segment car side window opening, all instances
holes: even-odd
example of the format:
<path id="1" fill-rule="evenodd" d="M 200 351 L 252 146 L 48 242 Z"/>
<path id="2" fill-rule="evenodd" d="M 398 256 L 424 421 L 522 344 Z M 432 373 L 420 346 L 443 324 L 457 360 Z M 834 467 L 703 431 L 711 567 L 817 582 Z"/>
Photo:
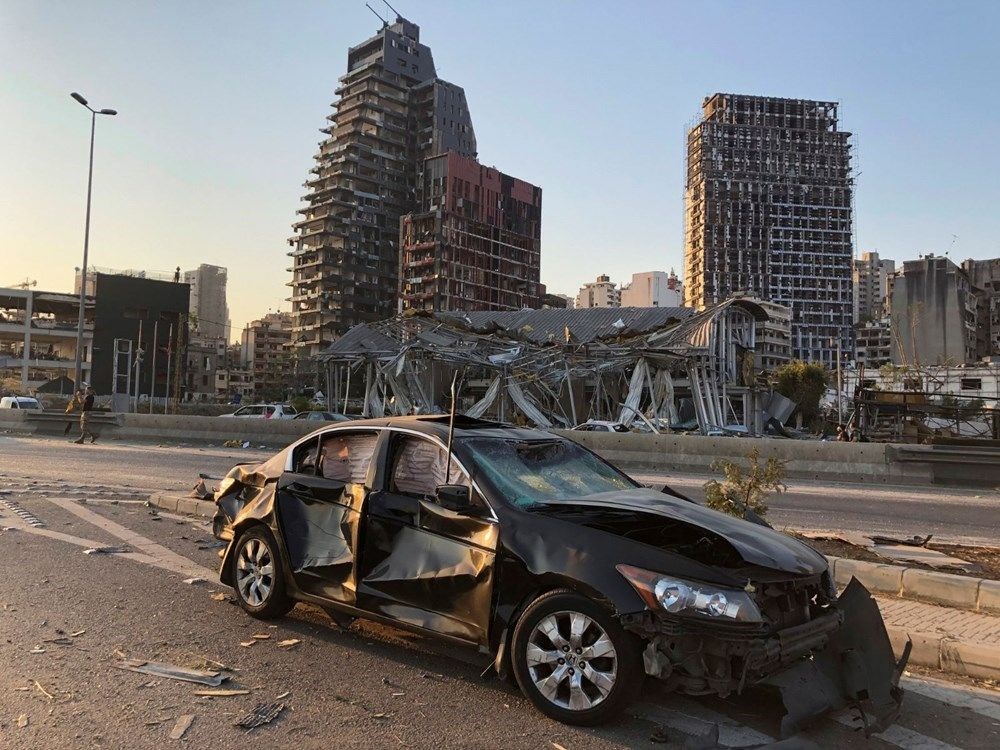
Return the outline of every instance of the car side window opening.
<path id="1" fill-rule="evenodd" d="M 292 465 L 294 473 L 312 475 L 316 475 L 317 459 L 317 450 L 319 443 L 318 439 L 313 439 L 305 442 L 296 447 L 293 453 Z"/>
<path id="2" fill-rule="evenodd" d="M 527 507 L 542 503 L 571 502 L 575 499 L 604 492 L 634 489 L 637 485 L 630 479 L 571 441 L 560 440 L 528 441 L 483 438 L 467 440 L 466 445 L 471 452 L 478 474 L 485 478 L 507 502 L 519 507 Z"/>
<path id="3" fill-rule="evenodd" d="M 472 487 L 468 477 L 461 469 L 453 458 L 449 475 L 446 479 L 447 452 L 437 444 L 425 439 L 413 437 L 405 437 L 400 440 L 395 450 L 393 466 L 390 475 L 390 490 L 397 493 L 433 500 L 436 496 L 437 486 L 445 484 L 458 484 Z"/>
<path id="4" fill-rule="evenodd" d="M 319 453 L 319 472 L 324 478 L 345 483 L 364 484 L 377 442 L 377 434 L 372 433 L 345 435 L 327 435 L 323 437 Z"/>

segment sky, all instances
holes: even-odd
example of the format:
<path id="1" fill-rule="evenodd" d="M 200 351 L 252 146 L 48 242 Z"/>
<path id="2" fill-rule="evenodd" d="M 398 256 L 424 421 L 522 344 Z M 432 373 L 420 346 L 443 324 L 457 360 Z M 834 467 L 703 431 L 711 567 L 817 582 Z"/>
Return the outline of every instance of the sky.
<path id="1" fill-rule="evenodd" d="M 626 282 L 634 272 L 683 268 L 684 132 L 698 117 L 703 97 L 718 91 L 839 101 L 840 128 L 854 133 L 856 251 L 873 250 L 896 261 L 946 251 L 952 259 L 1000 257 L 1000 96 L 999 2 L 695 2 L 398 0 L 393 6 L 421 28 L 421 41 L 431 47 L 439 76 L 465 88 L 482 162 L 543 187 L 542 280 L 552 292 L 571 294 L 601 273 Z M 289 309 L 288 238 L 338 82 L 346 69 L 347 48 L 374 35 L 381 24 L 361 0 L 300 1 L 0 0 L 0 287 L 35 279 L 40 290 L 68 291 L 82 259 L 90 115 L 68 95 L 78 90 L 97 108 L 117 108 L 119 115 L 98 120 L 89 264 L 165 272 L 209 263 L 228 267 L 233 331 L 270 310 Z"/>

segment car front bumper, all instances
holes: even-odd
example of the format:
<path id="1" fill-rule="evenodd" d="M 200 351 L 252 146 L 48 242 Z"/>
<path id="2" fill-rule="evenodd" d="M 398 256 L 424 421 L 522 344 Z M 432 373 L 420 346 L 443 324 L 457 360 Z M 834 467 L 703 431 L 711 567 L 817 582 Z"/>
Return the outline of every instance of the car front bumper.
<path id="1" fill-rule="evenodd" d="M 903 694 L 897 683 L 909 654 L 909 644 L 897 663 L 879 609 L 867 589 L 853 579 L 832 607 L 807 623 L 766 634 L 743 627 L 696 621 L 682 622 L 659 613 L 647 612 L 622 617 L 624 628 L 640 636 L 647 644 L 643 657 L 647 674 L 659 678 L 678 691 L 693 695 L 741 693 L 749 685 L 769 685 L 780 689 L 787 712 L 782 723 L 782 737 L 792 736 L 804 725 L 836 709 L 853 707 L 860 711 L 866 735 L 884 729 L 898 717 Z"/>

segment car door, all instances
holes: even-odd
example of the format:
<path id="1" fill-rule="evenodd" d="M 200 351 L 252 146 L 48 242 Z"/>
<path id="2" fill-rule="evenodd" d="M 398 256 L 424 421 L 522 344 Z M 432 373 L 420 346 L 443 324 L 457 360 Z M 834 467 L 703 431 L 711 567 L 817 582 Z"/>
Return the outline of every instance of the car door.
<path id="1" fill-rule="evenodd" d="M 390 431 L 382 454 L 385 462 L 365 507 L 365 535 L 358 575 L 358 600 L 363 609 L 467 641 L 485 645 L 490 614 L 498 524 L 491 510 L 473 487 L 473 509 L 460 513 L 443 508 L 435 499 L 436 486 L 447 483 L 471 485 L 467 473 L 453 459 L 449 478 L 445 480 L 446 450 L 439 442 L 428 437 Z"/>
<path id="2" fill-rule="evenodd" d="M 324 433 L 299 445 L 292 454 L 292 470 L 281 474 L 276 491 L 277 514 L 291 569 L 297 584 L 304 592 L 352 605 L 356 603 L 355 566 L 358 549 L 361 513 L 370 484 L 368 475 L 379 433 L 371 430 L 338 430 Z"/>

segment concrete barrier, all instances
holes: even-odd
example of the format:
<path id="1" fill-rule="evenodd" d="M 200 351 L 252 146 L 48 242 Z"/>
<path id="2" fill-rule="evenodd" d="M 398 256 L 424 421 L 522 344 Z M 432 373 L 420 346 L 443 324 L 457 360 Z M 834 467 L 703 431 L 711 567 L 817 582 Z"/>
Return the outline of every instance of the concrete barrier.
<path id="1" fill-rule="evenodd" d="M 905 446 L 875 443 L 846 443 L 827 441 L 665 435 L 556 431 L 594 450 L 608 460 L 631 472 L 715 473 L 711 467 L 714 461 L 742 459 L 755 447 L 763 460 L 772 457 L 784 461 L 790 478 L 850 482 L 927 485 L 940 483 L 973 487 L 996 486 L 995 473 L 986 469 L 991 463 L 1000 468 L 1000 449 L 986 448 L 961 451 L 947 451 L 947 455 L 934 446 Z M 273 448 L 283 446 L 321 426 L 314 421 L 238 419 L 189 415 L 104 414 L 92 422 L 101 439 L 221 443 L 232 439 Z M 0 409 L 0 431 L 34 434 L 58 434 L 66 424 L 63 416 L 32 420 L 27 412 Z M 960 470 L 963 459 L 967 461 L 965 472 Z"/>

